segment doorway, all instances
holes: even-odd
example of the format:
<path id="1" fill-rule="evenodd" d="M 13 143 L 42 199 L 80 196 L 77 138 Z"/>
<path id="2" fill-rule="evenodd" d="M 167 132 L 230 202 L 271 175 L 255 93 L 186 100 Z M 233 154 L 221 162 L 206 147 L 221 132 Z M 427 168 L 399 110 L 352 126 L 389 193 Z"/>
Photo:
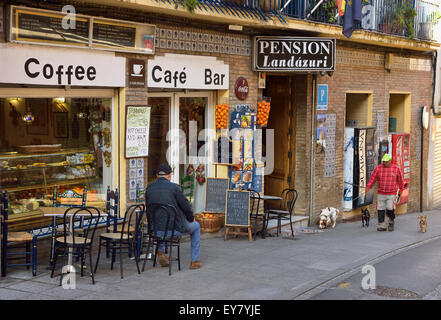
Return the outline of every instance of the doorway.
<path id="1" fill-rule="evenodd" d="M 271 98 L 271 107 L 267 128 L 274 130 L 274 169 L 271 175 L 265 175 L 265 194 L 276 195 L 280 195 L 285 188 L 294 188 L 295 150 L 295 105 L 294 94 L 295 90 L 294 85 L 294 77 L 288 76 L 267 76 L 267 86 L 263 93 L 264 96 Z M 265 140 L 263 150 L 271 150 Z"/>
<path id="2" fill-rule="evenodd" d="M 207 163 L 213 151 L 210 142 L 210 133 L 207 129 L 214 128 L 214 114 L 212 100 L 212 94 L 208 92 L 191 92 L 189 93 L 149 93 L 148 103 L 151 107 L 151 118 L 152 128 L 150 132 L 148 167 L 148 183 L 152 182 L 156 179 L 155 171 L 161 163 L 169 163 L 173 169 L 172 182 L 180 185 L 192 205 L 194 212 L 199 212 L 204 210 L 205 188 L 204 179 L 211 174 L 211 168 Z"/>

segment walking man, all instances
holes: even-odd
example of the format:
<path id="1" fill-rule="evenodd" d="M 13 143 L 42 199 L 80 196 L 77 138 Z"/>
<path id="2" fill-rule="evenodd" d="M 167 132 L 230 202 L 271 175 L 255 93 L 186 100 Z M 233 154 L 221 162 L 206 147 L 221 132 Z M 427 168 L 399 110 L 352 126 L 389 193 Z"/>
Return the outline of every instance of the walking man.
<path id="1" fill-rule="evenodd" d="M 200 260 L 200 226 L 198 222 L 194 220 L 193 212 L 189 202 L 183 193 L 180 186 L 171 182 L 172 174 L 172 168 L 167 164 L 163 164 L 156 170 L 157 180 L 149 185 L 146 189 L 145 195 L 146 205 L 147 206 L 151 203 L 157 203 L 171 205 L 176 208 L 178 213 L 177 220 L 177 231 L 175 234 L 178 236 L 188 232 L 191 237 L 191 258 L 190 269 L 198 269 L 202 267 L 202 264 Z M 169 266 L 169 261 L 168 257 L 165 253 L 165 245 L 159 245 L 158 252 L 158 256 L 161 266 L 165 267 Z M 164 220 L 162 224 L 165 225 L 166 221 Z"/>
<path id="2" fill-rule="evenodd" d="M 404 188 L 404 181 L 400 169 L 396 164 L 392 164 L 392 158 L 390 154 L 385 154 L 382 159 L 382 164 L 378 165 L 373 171 L 366 188 L 366 192 L 370 190 L 376 182 L 378 182 L 377 197 L 378 226 L 377 231 L 386 231 L 385 213 L 388 218 L 388 222 L 387 231 L 394 231 L 394 224 L 395 216 L 394 212 L 396 195 L 398 189 L 398 198 L 399 198 Z"/>

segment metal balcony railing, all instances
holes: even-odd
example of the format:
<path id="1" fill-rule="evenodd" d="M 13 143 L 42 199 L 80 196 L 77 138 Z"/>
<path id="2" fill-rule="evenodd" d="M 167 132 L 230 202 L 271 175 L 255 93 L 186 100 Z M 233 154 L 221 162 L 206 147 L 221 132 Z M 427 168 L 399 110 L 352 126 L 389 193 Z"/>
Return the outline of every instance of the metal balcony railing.
<path id="1" fill-rule="evenodd" d="M 371 31 L 424 40 L 435 40 L 435 35 L 434 31 L 441 15 L 439 1 L 435 0 L 362 0 L 363 10 L 363 19 L 358 28 Z M 275 15 L 278 19 L 284 21 L 283 17 L 287 17 L 307 20 L 334 25 L 343 25 L 343 18 L 338 16 L 337 0 L 201 0 L 206 3 L 226 4 L 233 7 L 256 10 L 271 15 Z M 406 6 L 410 15 L 406 15 Z M 412 10 L 417 14 L 413 17 Z"/>

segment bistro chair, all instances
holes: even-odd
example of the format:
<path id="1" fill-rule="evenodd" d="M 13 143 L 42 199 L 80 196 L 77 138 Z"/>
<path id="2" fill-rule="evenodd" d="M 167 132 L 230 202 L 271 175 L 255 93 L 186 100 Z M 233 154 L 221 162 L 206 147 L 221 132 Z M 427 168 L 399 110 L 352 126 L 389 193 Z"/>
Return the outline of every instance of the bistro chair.
<path id="1" fill-rule="evenodd" d="M 294 233 L 292 223 L 292 216 L 294 209 L 295 204 L 298 196 L 298 192 L 294 189 L 287 189 L 282 190 L 281 197 L 280 206 L 275 208 L 273 207 L 268 209 L 266 213 L 266 224 L 265 231 L 268 227 L 269 220 L 277 220 L 277 230 L 276 228 L 277 237 L 281 232 L 281 220 L 290 220 L 291 234 L 294 238 Z"/>
<path id="2" fill-rule="evenodd" d="M 94 207 L 84 207 L 80 208 L 68 208 L 65 212 L 63 218 L 64 228 L 63 237 L 56 237 L 54 262 L 52 268 L 51 277 L 53 277 L 58 256 L 63 256 L 63 266 L 65 266 L 65 259 L 68 254 L 74 254 L 68 251 L 76 249 L 81 259 L 81 275 L 82 277 L 85 263 L 85 257 L 87 253 L 89 256 L 90 271 L 93 284 L 95 284 L 94 271 L 92 261 L 92 252 L 94 236 L 97 228 L 101 213 L 100 210 Z M 70 225 L 70 221 L 74 221 L 81 216 L 86 218 L 88 223 L 85 224 L 82 236 L 77 236 L 74 231 L 73 235 L 67 226 Z M 63 271 L 60 276 L 60 287 L 62 283 Z M 72 217 L 68 216 L 72 213 Z"/>
<path id="3" fill-rule="evenodd" d="M 178 212 L 176 208 L 170 205 L 156 203 L 152 203 L 147 205 L 145 212 L 145 216 L 141 216 L 137 224 L 137 229 L 141 227 L 141 222 L 144 226 L 143 237 L 144 240 L 142 245 L 147 244 L 147 251 L 142 270 L 143 272 L 148 258 L 147 258 L 150 248 L 154 248 L 153 266 L 155 267 L 159 248 L 161 245 L 165 247 L 165 253 L 168 253 L 169 261 L 169 274 L 171 277 L 172 262 L 173 260 L 178 262 L 178 270 L 181 270 L 180 257 L 180 242 L 181 238 L 176 229 Z M 173 257 L 173 247 L 177 248 L 177 253 L 176 257 Z M 144 242 L 146 238 L 148 242 Z M 144 227 L 147 223 L 147 228 Z"/>
<path id="4" fill-rule="evenodd" d="M 131 233 L 130 228 L 134 225 L 136 225 L 136 217 L 143 214 L 145 210 L 145 204 L 136 204 L 128 207 L 126 210 L 120 232 L 102 233 L 99 238 L 99 242 L 97 259 L 95 267 L 95 274 L 99 263 L 101 248 L 103 246 L 110 247 L 112 254 L 111 269 L 112 271 L 115 259 L 115 252 L 119 250 L 120 260 L 120 267 L 121 279 L 123 279 L 123 260 L 122 255 L 125 248 L 129 253 L 129 258 L 132 249 L 136 246 L 138 233 Z M 135 259 L 138 272 L 140 275 L 139 260 L 138 255 L 135 255 Z"/>
<path id="5" fill-rule="evenodd" d="M 257 228 L 257 224 L 258 220 L 262 220 L 262 223 L 265 223 L 264 214 L 259 214 L 260 202 L 261 200 L 259 192 L 249 189 L 251 201 L 249 202 L 251 203 L 250 210 L 250 222 L 253 223 L 254 221 L 254 230 L 253 234 L 254 240 L 256 240 Z"/>
<path id="6" fill-rule="evenodd" d="M 2 277 L 6 276 L 8 267 L 19 266 L 24 266 L 28 269 L 33 266 L 33 273 L 34 271 L 34 265 L 36 265 L 36 248 L 33 248 L 34 237 L 31 233 L 23 231 L 11 232 L 8 231 L 8 193 L 6 192 L 2 193 L 0 189 L 0 204 L 2 237 L 1 246 L 2 244 L 1 257 L 1 273 Z M 10 263 L 10 261 L 16 261 L 21 259 L 21 263 Z"/>

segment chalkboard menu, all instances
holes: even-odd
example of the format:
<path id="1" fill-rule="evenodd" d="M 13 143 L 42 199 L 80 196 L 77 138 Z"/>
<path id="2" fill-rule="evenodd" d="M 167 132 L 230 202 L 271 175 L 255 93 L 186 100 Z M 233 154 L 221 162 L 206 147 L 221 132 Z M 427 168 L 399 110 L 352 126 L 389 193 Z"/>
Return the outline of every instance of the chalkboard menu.
<path id="1" fill-rule="evenodd" d="M 94 20 L 93 27 L 93 44 L 95 45 L 115 47 L 128 48 L 134 48 L 136 41 L 136 34 L 137 28 L 133 25 L 125 25 L 121 24 L 98 21 Z"/>
<path id="2" fill-rule="evenodd" d="M 127 108 L 126 121 L 126 129 L 125 154 L 126 158 L 140 157 L 144 157 L 148 156 L 149 131 L 150 123 L 150 112 L 151 108 L 144 106 L 130 106 Z"/>
<path id="3" fill-rule="evenodd" d="M 229 180 L 221 178 L 207 178 L 206 184 L 205 203 L 205 212 L 220 212 L 225 213 L 226 201 L 226 192 L 228 188 L 228 184 Z"/>
<path id="4" fill-rule="evenodd" d="M 227 190 L 227 205 L 225 221 L 225 226 L 239 226 L 248 227 L 250 224 L 249 218 L 250 202 L 250 192 L 246 191 L 239 191 Z"/>
<path id="5" fill-rule="evenodd" d="M 44 42 L 57 42 L 67 44 L 81 44 L 88 45 L 89 31 L 89 20 L 78 18 L 75 21 L 75 29 L 63 29 L 62 22 L 65 15 L 63 14 L 36 13 L 18 9 L 15 12 L 16 40 L 22 40 Z"/>

